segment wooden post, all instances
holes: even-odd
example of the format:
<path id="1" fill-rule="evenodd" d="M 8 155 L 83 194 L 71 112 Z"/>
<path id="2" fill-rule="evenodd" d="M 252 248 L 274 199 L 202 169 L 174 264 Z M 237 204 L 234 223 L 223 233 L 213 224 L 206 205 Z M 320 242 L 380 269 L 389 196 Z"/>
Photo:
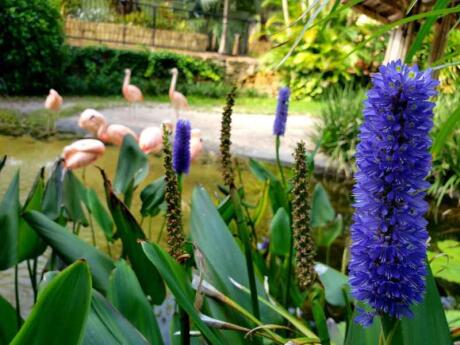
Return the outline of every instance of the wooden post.
<path id="1" fill-rule="evenodd" d="M 230 0 L 224 0 L 223 16 L 222 25 L 222 31 L 220 44 L 218 52 L 220 54 L 225 54 L 226 52 L 226 43 L 228 28 L 228 22 L 229 4 Z"/>
<path id="2" fill-rule="evenodd" d="M 234 38 L 232 50 L 232 55 L 235 56 L 239 55 L 240 41 L 240 34 L 236 33 L 234 36 Z"/>

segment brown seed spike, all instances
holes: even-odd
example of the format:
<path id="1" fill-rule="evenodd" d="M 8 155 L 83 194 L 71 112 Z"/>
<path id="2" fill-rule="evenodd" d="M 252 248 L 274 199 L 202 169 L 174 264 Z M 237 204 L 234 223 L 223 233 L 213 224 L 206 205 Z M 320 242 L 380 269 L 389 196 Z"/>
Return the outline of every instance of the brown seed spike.
<path id="1" fill-rule="evenodd" d="M 292 200 L 293 220 L 294 243 L 296 251 L 296 270 L 297 278 L 300 288 L 304 290 L 309 288 L 316 279 L 316 274 L 314 267 L 315 247 L 311 232 L 310 223 L 310 208 L 308 188 L 309 176 L 306 161 L 306 152 L 305 143 L 302 141 L 297 144 L 294 154 L 295 161 L 293 185 L 291 196 Z"/>
<path id="2" fill-rule="evenodd" d="M 236 87 L 235 86 L 227 96 L 227 100 L 223 112 L 221 124 L 220 148 L 223 180 L 226 186 L 230 189 L 234 187 L 234 173 L 232 163 L 232 159 L 230 151 L 231 147 L 231 127 L 233 107 L 235 102 Z"/>

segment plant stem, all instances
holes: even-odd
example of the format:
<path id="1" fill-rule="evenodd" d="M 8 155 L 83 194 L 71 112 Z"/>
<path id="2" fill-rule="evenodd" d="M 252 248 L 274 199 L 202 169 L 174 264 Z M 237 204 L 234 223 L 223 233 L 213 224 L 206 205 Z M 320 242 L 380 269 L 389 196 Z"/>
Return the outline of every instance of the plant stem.
<path id="1" fill-rule="evenodd" d="M 149 233 L 148 238 L 150 242 L 152 235 L 152 222 L 153 218 L 154 217 L 150 216 L 148 222 L 148 235 Z"/>
<path id="2" fill-rule="evenodd" d="M 34 302 L 36 301 L 37 291 L 36 280 L 34 274 L 33 268 L 31 266 L 30 260 L 27 260 L 27 267 L 31 284 L 33 290 L 34 296 Z"/>
<path id="3" fill-rule="evenodd" d="M 249 284 L 252 304 L 253 313 L 256 318 L 260 320 L 260 315 L 257 290 L 256 286 L 255 275 L 252 256 L 252 251 L 251 244 L 249 238 L 249 231 L 246 224 L 242 210 L 241 202 L 238 194 L 236 188 L 231 188 L 230 193 L 232 202 L 235 209 L 235 213 L 238 227 L 239 236 L 244 246 Z"/>
<path id="4" fill-rule="evenodd" d="M 286 188 L 286 182 L 284 174 L 282 165 L 281 164 L 279 152 L 280 146 L 280 137 L 278 134 L 276 137 L 276 160 L 277 164 L 280 174 L 282 182 L 284 188 Z"/>
<path id="5" fill-rule="evenodd" d="M 96 237 L 94 228 L 91 214 L 89 214 L 89 218 L 88 216 L 89 222 L 92 238 L 92 242 L 94 247 L 96 247 Z"/>
<path id="6" fill-rule="evenodd" d="M 164 216 L 163 221 L 160 231 L 156 240 L 156 242 L 158 245 L 161 239 L 162 235 L 162 234 L 166 224 L 166 216 L 165 218 Z"/>
<path id="7" fill-rule="evenodd" d="M 19 332 L 19 330 L 21 326 L 21 320 L 20 303 L 19 290 L 18 271 L 18 264 L 16 264 L 15 267 L 14 275 L 15 287 L 15 298 L 16 310 L 17 324 L 17 328 Z"/>

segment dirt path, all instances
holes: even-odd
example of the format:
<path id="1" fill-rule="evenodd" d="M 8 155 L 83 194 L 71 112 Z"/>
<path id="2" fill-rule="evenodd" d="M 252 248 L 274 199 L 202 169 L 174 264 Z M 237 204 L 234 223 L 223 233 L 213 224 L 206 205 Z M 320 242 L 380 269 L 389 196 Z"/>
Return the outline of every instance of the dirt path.
<path id="1" fill-rule="evenodd" d="M 268 160 L 275 160 L 274 139 L 272 130 L 274 115 L 260 115 L 236 113 L 233 117 L 232 126 L 232 149 L 235 154 Z M 168 104 L 156 104 L 147 106 L 108 108 L 101 111 L 110 123 L 119 123 L 130 127 L 139 132 L 147 126 L 159 126 L 163 120 L 174 118 L 173 112 Z M 292 153 L 297 142 L 304 139 L 309 150 L 314 148 L 313 136 L 318 119 L 307 115 L 303 116 L 296 115 L 288 118 L 286 134 L 282 139 L 280 154 L 282 160 L 287 163 L 292 162 Z M 219 141 L 221 116 L 220 112 L 198 111 L 181 112 L 181 117 L 190 120 L 193 128 L 199 128 L 202 132 L 206 150 L 216 152 L 219 147 Z M 79 130 L 77 124 L 78 116 L 58 120 L 57 129 L 66 132 L 74 132 Z M 322 157 L 317 158 L 322 161 Z"/>

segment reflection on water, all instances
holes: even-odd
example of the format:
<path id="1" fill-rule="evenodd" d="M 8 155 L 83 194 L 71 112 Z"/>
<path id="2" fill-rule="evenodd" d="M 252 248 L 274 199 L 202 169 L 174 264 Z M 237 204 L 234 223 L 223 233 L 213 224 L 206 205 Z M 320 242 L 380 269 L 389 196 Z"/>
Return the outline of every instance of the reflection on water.
<path id="1" fill-rule="evenodd" d="M 0 176 L 0 195 L 3 195 L 16 171 L 20 169 L 20 186 L 21 200 L 25 199 L 41 166 L 46 166 L 48 173 L 61 153 L 63 147 L 71 142 L 67 140 L 38 141 L 28 137 L 12 137 L 0 136 L 0 155 L 8 155 L 7 164 Z M 184 187 L 183 204 L 185 229 L 187 229 L 191 197 L 193 187 L 202 184 L 217 199 L 223 195 L 214 194 L 217 190 L 217 185 L 221 183 L 220 168 L 217 156 L 208 154 L 201 157 L 193 164 L 189 175 L 184 177 Z M 143 188 L 157 178 L 163 175 L 162 159 L 160 157 L 150 156 L 149 161 L 149 175 L 139 187 L 133 199 L 131 210 L 133 211 L 137 219 L 141 221 L 140 211 L 141 205 L 139 194 Z M 75 174 L 89 187 L 94 188 L 102 200 L 104 200 L 103 184 L 99 171 L 93 167 L 89 167 L 84 170 L 76 170 Z M 114 180 L 118 158 L 119 148 L 111 146 L 106 148 L 105 154 L 96 164 L 106 170 L 110 178 Z M 249 196 L 256 200 L 263 184 L 255 178 L 248 170 L 246 164 L 241 165 L 243 179 Z M 153 219 L 151 232 L 152 239 L 156 239 L 162 224 L 162 218 L 157 216 Z M 97 246 L 104 250 L 106 246 L 102 231 L 97 231 Z M 91 241 L 90 231 L 87 227 L 80 232 L 82 236 L 86 241 Z M 144 230 L 148 235 L 150 222 L 146 219 L 143 223 Z"/>

